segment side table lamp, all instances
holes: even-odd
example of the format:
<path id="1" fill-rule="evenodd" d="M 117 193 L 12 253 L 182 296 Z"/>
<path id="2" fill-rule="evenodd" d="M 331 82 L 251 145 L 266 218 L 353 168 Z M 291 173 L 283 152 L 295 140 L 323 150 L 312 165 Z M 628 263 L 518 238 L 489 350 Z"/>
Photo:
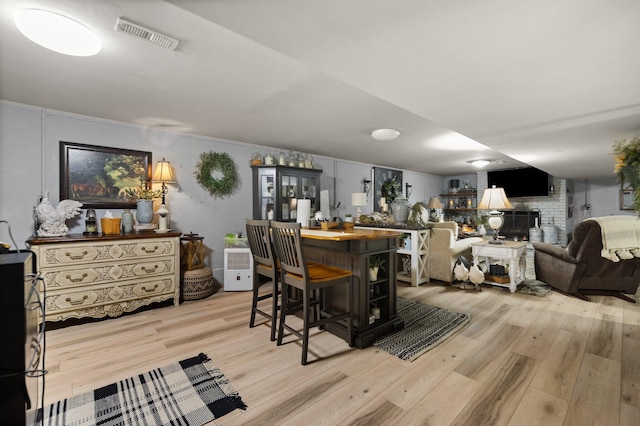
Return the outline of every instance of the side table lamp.
<path id="1" fill-rule="evenodd" d="M 493 240 L 489 241 L 490 244 L 504 244 L 499 238 L 499 232 L 504 223 L 504 219 L 503 212 L 497 210 L 510 210 L 514 208 L 508 199 L 504 191 L 504 188 L 496 188 L 494 184 L 493 187 L 485 190 L 482 198 L 477 207 L 478 210 L 490 210 L 487 222 L 490 228 L 494 231 Z"/>
<path id="2" fill-rule="evenodd" d="M 159 215 L 159 225 L 158 232 L 164 232 L 170 230 L 168 216 L 170 212 L 166 205 L 166 195 L 168 191 L 167 183 L 175 183 L 175 180 L 170 163 L 163 158 L 163 160 L 158 162 L 155 169 L 152 179 L 153 182 L 162 182 L 162 201 L 160 207 L 155 213 Z"/>
<path id="3" fill-rule="evenodd" d="M 430 217 L 432 221 L 436 221 L 439 219 L 439 215 L 437 210 L 443 208 L 443 206 L 441 202 L 438 197 L 434 196 L 432 196 L 429 200 L 427 207 L 430 211 Z"/>

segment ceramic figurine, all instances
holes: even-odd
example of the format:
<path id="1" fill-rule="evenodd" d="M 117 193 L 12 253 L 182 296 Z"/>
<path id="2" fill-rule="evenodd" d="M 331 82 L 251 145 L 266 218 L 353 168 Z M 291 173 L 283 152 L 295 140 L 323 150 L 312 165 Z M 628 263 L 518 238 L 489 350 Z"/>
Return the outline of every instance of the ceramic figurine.
<path id="1" fill-rule="evenodd" d="M 49 200 L 47 192 L 35 210 L 35 212 L 39 225 L 37 232 L 38 236 L 65 236 L 69 231 L 65 221 L 79 214 L 82 203 L 74 200 L 63 200 L 54 208 Z"/>

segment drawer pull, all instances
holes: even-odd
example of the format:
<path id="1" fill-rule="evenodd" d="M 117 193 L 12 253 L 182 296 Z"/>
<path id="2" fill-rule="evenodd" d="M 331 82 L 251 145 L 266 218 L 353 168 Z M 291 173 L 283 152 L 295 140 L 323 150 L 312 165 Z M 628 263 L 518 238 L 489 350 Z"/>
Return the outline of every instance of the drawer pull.
<path id="1" fill-rule="evenodd" d="M 81 260 L 89 253 L 86 251 L 84 251 L 80 254 L 73 255 L 69 252 L 67 252 L 64 254 L 72 260 Z"/>
<path id="2" fill-rule="evenodd" d="M 148 293 L 152 293 L 153 292 L 158 288 L 158 284 L 155 284 L 152 289 L 147 289 L 147 287 L 146 286 L 142 286 L 142 290 Z"/>
<path id="3" fill-rule="evenodd" d="M 88 297 L 87 295 L 84 295 L 81 300 L 70 300 L 72 299 L 69 297 L 65 298 L 67 299 L 65 300 L 73 306 L 75 306 L 83 304 L 84 302 Z"/>
<path id="4" fill-rule="evenodd" d="M 145 253 L 153 254 L 158 250 L 159 246 L 157 245 L 152 248 L 153 249 L 148 249 L 148 248 L 143 246 L 142 249 Z"/>
<path id="5" fill-rule="evenodd" d="M 65 278 L 71 282 L 74 283 L 78 283 L 83 281 L 88 275 L 87 273 L 83 273 L 81 276 L 77 276 L 74 278 L 71 277 L 71 275 L 65 275 Z"/>
<path id="6" fill-rule="evenodd" d="M 152 267 L 148 269 L 146 269 L 148 268 L 143 266 L 141 269 L 145 272 L 149 273 L 153 273 L 157 271 L 158 267 L 158 265 L 157 264 Z"/>

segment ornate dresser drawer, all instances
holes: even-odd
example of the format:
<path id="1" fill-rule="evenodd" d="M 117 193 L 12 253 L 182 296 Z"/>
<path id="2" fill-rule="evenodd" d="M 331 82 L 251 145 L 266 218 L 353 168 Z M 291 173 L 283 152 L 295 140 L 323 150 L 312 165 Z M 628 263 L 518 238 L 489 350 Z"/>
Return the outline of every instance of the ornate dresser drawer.
<path id="1" fill-rule="evenodd" d="M 57 321 L 69 318 L 117 316 L 155 302 L 173 299 L 176 307 L 179 303 L 180 288 L 179 269 L 179 232 L 170 232 L 165 234 L 140 233 L 117 236 L 104 236 L 88 237 L 80 235 L 69 235 L 62 237 L 33 238 L 26 242 L 36 254 L 37 267 L 44 280 L 41 291 L 45 294 L 45 321 Z"/>

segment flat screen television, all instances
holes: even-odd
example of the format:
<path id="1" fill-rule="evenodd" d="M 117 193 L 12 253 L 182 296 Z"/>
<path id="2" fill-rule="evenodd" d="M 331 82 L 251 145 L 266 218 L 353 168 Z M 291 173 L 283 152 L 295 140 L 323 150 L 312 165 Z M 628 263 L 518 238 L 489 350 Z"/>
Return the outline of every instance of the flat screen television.
<path id="1" fill-rule="evenodd" d="M 550 178 L 549 174 L 533 167 L 522 168 L 494 171 L 488 171 L 488 187 L 496 186 L 504 188 L 507 198 L 514 198 L 548 196 L 549 192 Z"/>

